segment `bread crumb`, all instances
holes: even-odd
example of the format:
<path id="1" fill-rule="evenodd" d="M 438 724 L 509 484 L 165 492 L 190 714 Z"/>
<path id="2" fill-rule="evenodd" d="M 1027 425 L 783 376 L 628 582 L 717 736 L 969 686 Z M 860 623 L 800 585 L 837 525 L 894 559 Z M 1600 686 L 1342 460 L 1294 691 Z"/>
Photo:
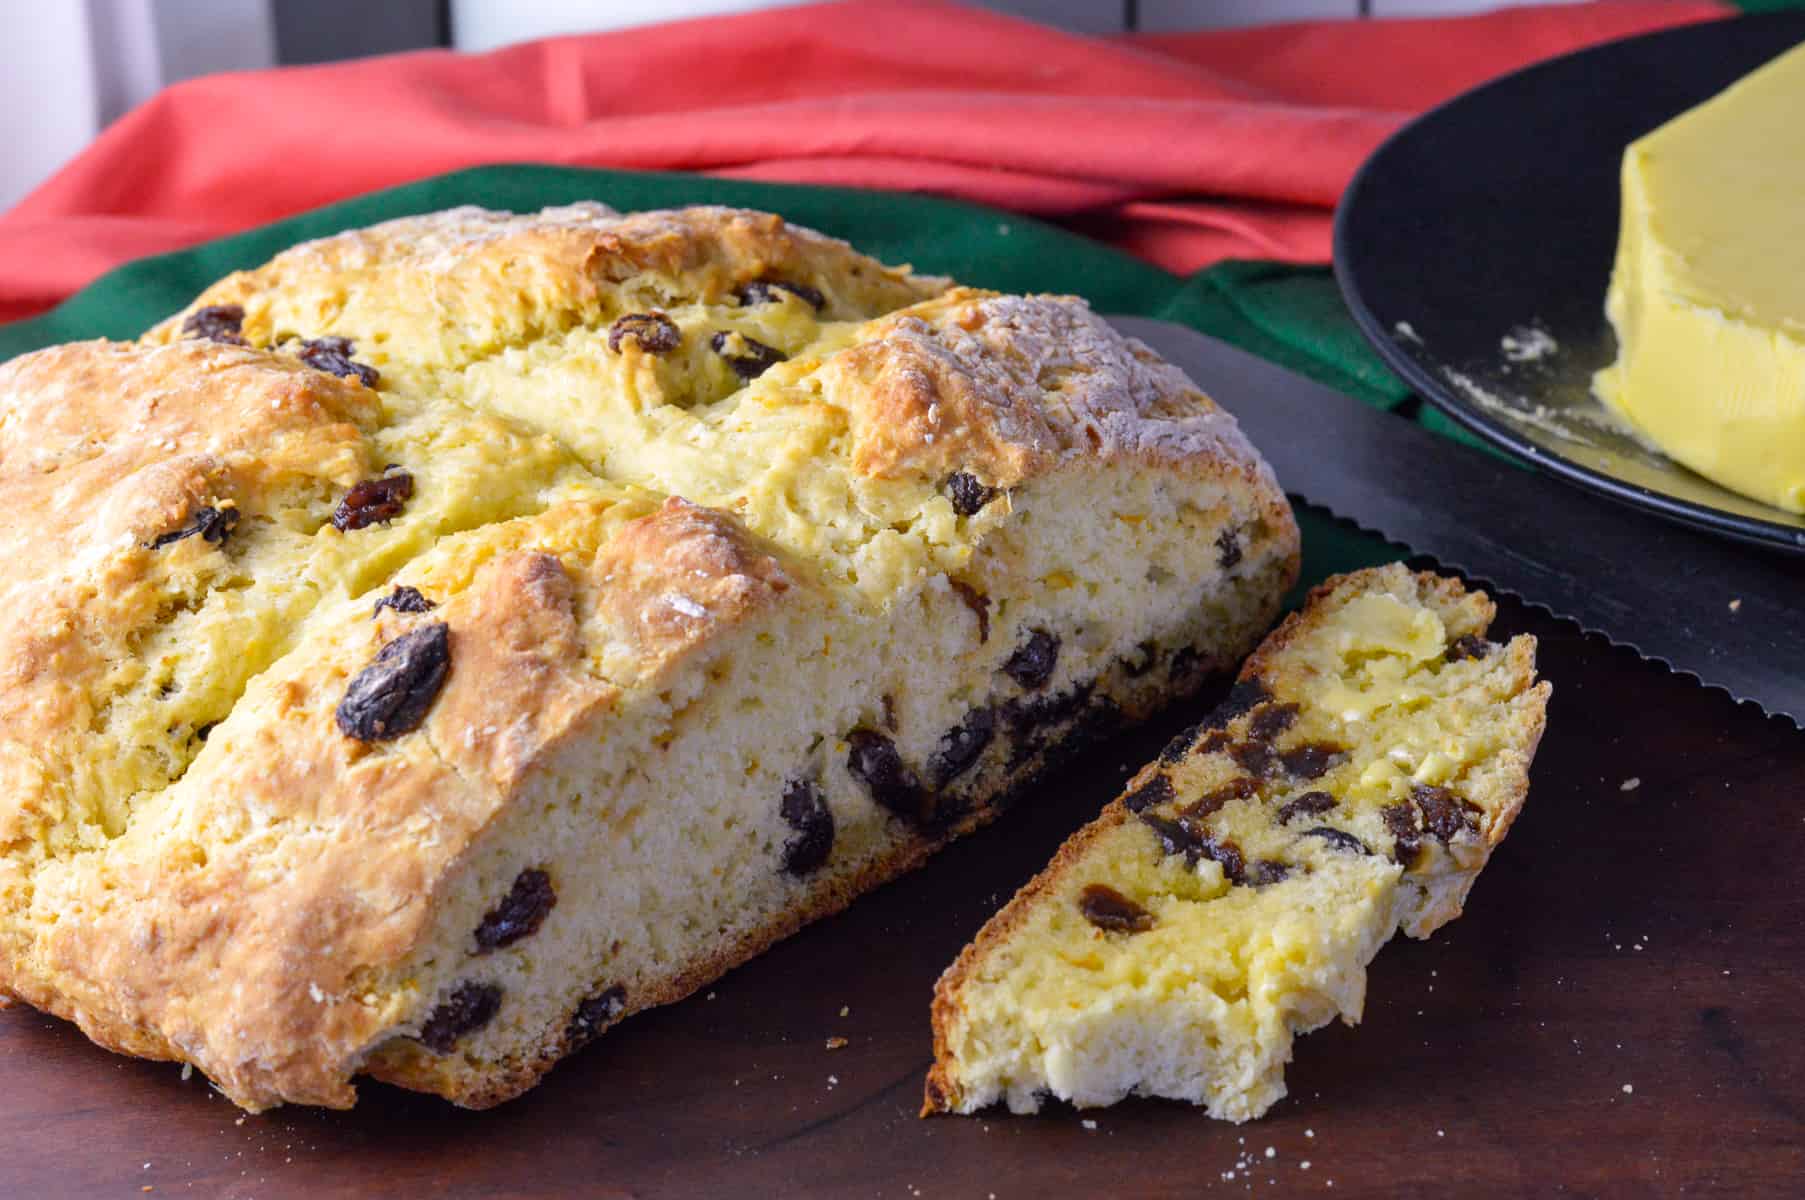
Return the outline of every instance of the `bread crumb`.
<path id="1" fill-rule="evenodd" d="M 1300 1170 L 1309 1170 L 1311 1167 L 1311 1160 L 1302 1160 L 1300 1164 Z"/>
<path id="2" fill-rule="evenodd" d="M 826 1039 L 826 1049 L 830 1051 L 843 1048 L 849 1044 L 849 1040 L 846 1037 L 837 1036 Z"/>
<path id="3" fill-rule="evenodd" d="M 1733 613 L 1739 611 L 1742 602 L 1740 598 L 1735 598 L 1730 601 L 1728 605 L 1729 610 Z"/>
<path id="4" fill-rule="evenodd" d="M 1272 1146 L 1265 1147 L 1265 1157 L 1272 1160 L 1276 1155 L 1276 1149 Z"/>
<path id="5" fill-rule="evenodd" d="M 1620 785 L 1620 791 L 1625 792 L 1629 792 L 1635 790 L 1640 786 L 1641 780 L 1637 777 L 1628 777 Z"/>
<path id="6" fill-rule="evenodd" d="M 1628 1083 L 1622 1085 L 1622 1092 L 1625 1094 L 1633 1094 L 1633 1085 Z"/>
<path id="7" fill-rule="evenodd" d="M 1086 1119 L 1081 1122 L 1084 1129 L 1088 1131 L 1095 1131 L 1098 1127 L 1097 1122 L 1093 1119 Z"/>
<path id="8" fill-rule="evenodd" d="M 193 1063 L 184 1063 L 180 1075 L 181 1080 L 185 1082 L 192 1078 L 193 1070 Z"/>
<path id="9" fill-rule="evenodd" d="M 842 1006 L 839 1012 L 839 1016 L 843 1018 L 848 1017 L 850 1011 L 849 1006 Z"/>

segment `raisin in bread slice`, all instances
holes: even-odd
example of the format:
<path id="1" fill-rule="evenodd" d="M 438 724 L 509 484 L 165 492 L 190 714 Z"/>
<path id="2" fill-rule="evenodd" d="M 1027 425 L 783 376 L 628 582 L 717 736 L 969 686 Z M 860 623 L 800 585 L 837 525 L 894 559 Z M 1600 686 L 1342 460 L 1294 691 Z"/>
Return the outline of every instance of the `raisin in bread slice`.
<path id="1" fill-rule="evenodd" d="M 0 990 L 72 1020 L 105 1046 L 195 1064 L 240 1105 L 351 1104 L 357 1075 L 371 1075 L 479 1107 L 519 1094 L 561 1057 L 637 1011 L 677 999 L 983 822 L 1089 727 L 1141 716 L 1238 661 L 1271 620 L 1297 569 L 1297 532 L 1280 488 L 1231 420 L 1178 371 L 1068 297 L 1002 297 L 886 266 L 771 215 L 711 208 L 624 215 L 583 204 L 525 217 L 458 209 L 308 243 L 221 282 L 137 343 L 52 348 L 0 368 L 0 593 Z"/>
<path id="2" fill-rule="evenodd" d="M 1364 1001 L 1366 965 L 1397 928 L 1419 939 L 1458 915 L 1474 880 L 1523 805 L 1550 687 L 1534 680 L 1534 639 L 1522 635 L 1501 646 L 1483 640 L 1494 610 L 1485 594 L 1393 564 L 1332 579 L 1265 641 L 1212 717 L 1178 738 L 989 922 L 939 982 L 932 1008 L 936 1058 L 927 1083 L 925 1112 L 972 1112 L 1002 1100 L 1016 1112 L 1034 1112 L 1049 1095 L 1082 1107 L 1108 1105 L 1132 1094 L 1189 1100 L 1219 1118 L 1242 1121 L 1262 1115 L 1281 1096 L 1294 1037 L 1336 1017 L 1356 1023 Z"/>

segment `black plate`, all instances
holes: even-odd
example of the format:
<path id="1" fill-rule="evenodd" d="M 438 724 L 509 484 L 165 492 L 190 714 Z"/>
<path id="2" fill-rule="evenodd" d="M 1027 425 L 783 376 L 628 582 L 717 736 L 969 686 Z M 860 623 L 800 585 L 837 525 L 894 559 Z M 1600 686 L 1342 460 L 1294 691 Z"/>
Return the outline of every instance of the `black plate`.
<path id="1" fill-rule="evenodd" d="M 1805 553 L 1805 519 L 1731 493 L 1673 462 L 1627 432 L 1590 394 L 1591 374 L 1615 357 L 1615 340 L 1602 311 L 1617 239 L 1620 161 L 1625 145 L 1805 40 L 1805 13 L 1787 13 L 1695 25 L 1615 42 L 1533 66 L 1457 97 L 1406 126 L 1378 149 L 1352 182 L 1335 217 L 1335 270 L 1344 296 L 1362 330 L 1389 365 L 1426 398 L 1476 433 L 1563 478 L 1624 502 L 1700 528 Z"/>

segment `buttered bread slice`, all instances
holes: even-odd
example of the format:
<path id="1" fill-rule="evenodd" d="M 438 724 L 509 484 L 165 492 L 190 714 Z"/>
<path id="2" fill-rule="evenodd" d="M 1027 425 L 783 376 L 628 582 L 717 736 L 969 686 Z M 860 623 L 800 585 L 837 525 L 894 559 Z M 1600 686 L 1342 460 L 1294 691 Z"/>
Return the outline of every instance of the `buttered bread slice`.
<path id="1" fill-rule="evenodd" d="M 1294 1037 L 1336 1017 L 1356 1023 L 1363 1007 L 1366 965 L 1397 928 L 1421 938 L 1459 914 L 1467 891 L 1525 801 L 1528 768 L 1542 731 L 1549 684 L 1534 682 L 1534 639 L 1524 635 L 1498 646 L 1483 638 L 1495 610 L 1485 594 L 1395 564 L 1332 579 L 1264 642 L 1221 707 L 1174 742 L 990 921 L 939 982 L 933 1005 L 936 1062 L 927 1082 L 925 1111 L 973 1112 L 1000 1101 L 1016 1112 L 1034 1112 L 1050 1096 L 1084 1107 L 1112 1104 L 1131 1094 L 1188 1100 L 1229 1121 L 1258 1117 L 1281 1097 Z"/>
<path id="2" fill-rule="evenodd" d="M 85 343 L 40 351 L 0 371 L 0 991 L 72 1020 L 104 1046 L 196 1065 L 240 1105 L 351 1104 L 355 1076 L 371 1075 L 479 1107 L 520 1093 L 557 1060 L 641 1009 L 675 1000 L 974 827 L 1087 728 L 1138 717 L 1240 659 L 1270 621 L 1297 571 L 1298 534 L 1282 491 L 1234 422 L 1181 373 L 1068 297 L 1002 297 L 889 267 L 771 215 L 708 207 L 627 215 L 579 204 L 526 217 L 461 209 L 310 242 L 221 282 L 137 344 Z"/>

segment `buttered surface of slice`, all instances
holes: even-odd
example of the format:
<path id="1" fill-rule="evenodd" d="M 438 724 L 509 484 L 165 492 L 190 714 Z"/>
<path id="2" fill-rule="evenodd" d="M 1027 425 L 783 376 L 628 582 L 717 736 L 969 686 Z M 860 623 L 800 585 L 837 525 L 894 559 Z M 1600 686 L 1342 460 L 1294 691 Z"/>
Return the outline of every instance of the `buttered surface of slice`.
<path id="1" fill-rule="evenodd" d="M 1793 512 L 1805 512 L 1805 46 L 1800 46 L 1629 146 L 1622 163 L 1622 225 L 1606 310 L 1619 342 L 1619 359 L 1595 380 L 1601 398 L 1678 461 L 1734 491 Z"/>

